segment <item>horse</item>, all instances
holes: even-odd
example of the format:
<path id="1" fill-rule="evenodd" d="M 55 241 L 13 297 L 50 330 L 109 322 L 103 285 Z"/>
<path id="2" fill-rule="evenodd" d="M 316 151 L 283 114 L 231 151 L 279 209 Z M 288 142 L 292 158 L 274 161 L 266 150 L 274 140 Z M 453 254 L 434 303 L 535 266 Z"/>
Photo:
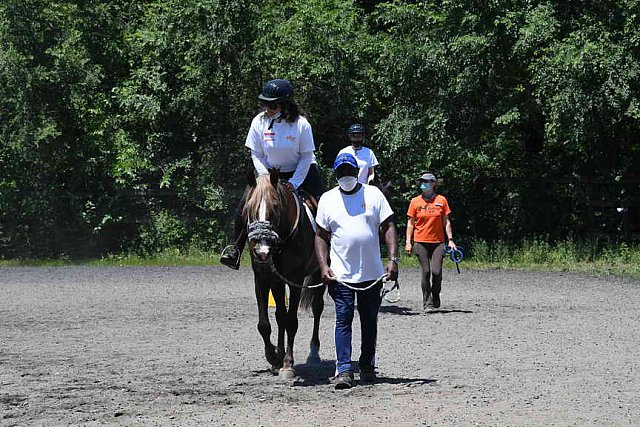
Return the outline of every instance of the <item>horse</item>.
<path id="1" fill-rule="evenodd" d="M 303 288 L 310 292 L 310 286 L 322 286 L 314 247 L 315 231 L 300 197 L 287 189 L 279 179 L 279 169 L 269 169 L 269 176 L 261 176 L 255 179 L 255 185 L 250 186 L 243 211 L 243 217 L 248 225 L 249 250 L 254 274 L 255 292 L 258 309 L 258 330 L 264 342 L 264 350 L 267 361 L 271 366 L 271 372 L 285 379 L 295 378 L 294 363 L 294 342 L 298 327 L 297 313 Z M 268 312 L 268 300 L 270 290 L 276 303 L 275 316 L 278 329 L 276 347 L 271 342 L 271 328 Z M 314 289 L 310 294 L 314 308 L 314 324 L 318 324 L 323 305 L 323 294 Z M 289 303 L 287 308 L 285 301 L 285 283 L 289 288 Z M 321 307 L 317 300 L 316 295 L 320 296 Z"/>

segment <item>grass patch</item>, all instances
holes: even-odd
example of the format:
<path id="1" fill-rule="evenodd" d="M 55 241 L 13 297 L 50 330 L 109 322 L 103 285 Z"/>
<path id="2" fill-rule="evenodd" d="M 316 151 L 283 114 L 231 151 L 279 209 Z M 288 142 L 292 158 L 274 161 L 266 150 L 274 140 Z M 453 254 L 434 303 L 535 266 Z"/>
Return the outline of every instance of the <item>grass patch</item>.
<path id="1" fill-rule="evenodd" d="M 462 272 L 466 269 L 506 269 L 552 271 L 571 271 L 602 275 L 612 275 L 640 279 L 640 247 L 625 244 L 609 245 L 604 246 L 586 242 L 577 242 L 569 240 L 552 244 L 542 239 L 533 239 L 516 246 L 501 241 L 489 243 L 483 240 L 474 240 L 465 245 L 464 259 L 460 265 Z M 145 256 L 134 254 L 113 254 L 100 259 L 78 260 L 67 259 L 45 260 L 22 259 L 14 260 L 0 260 L 0 267 L 38 266 L 43 267 L 53 267 L 75 265 L 102 266 L 219 266 L 219 253 L 195 248 L 186 250 L 169 249 L 150 255 Z M 417 259 L 413 256 L 401 255 L 401 268 L 420 268 Z M 241 265 L 250 266 L 250 259 L 245 249 L 242 258 Z M 455 264 L 446 256 L 444 266 L 448 269 L 455 269 Z"/>
<path id="2" fill-rule="evenodd" d="M 525 240 L 520 246 L 509 245 L 503 242 L 495 242 L 490 244 L 482 240 L 476 240 L 471 242 L 462 265 L 467 268 L 476 269 L 506 269 L 584 272 L 601 275 L 613 275 L 640 279 L 640 247 L 629 245 L 625 243 L 604 245 L 588 242 L 578 242 L 571 240 L 561 241 L 553 244 L 541 239 Z M 453 263 L 447 259 L 448 267 L 454 267 Z"/>
<path id="3" fill-rule="evenodd" d="M 120 266 L 217 266 L 221 265 L 219 261 L 220 255 L 218 252 L 208 251 L 197 248 L 190 248 L 186 250 L 174 248 L 170 248 L 156 253 L 144 255 L 132 253 L 126 254 L 111 254 L 99 259 L 71 259 L 67 258 L 51 259 L 16 259 L 8 260 L 0 259 L 0 268 L 5 267 L 25 267 L 29 266 L 40 267 L 51 267 L 74 266 L 80 265 L 87 266 L 105 267 Z M 241 262 L 241 266 L 250 266 L 250 258 L 245 250 L 242 255 Z"/>

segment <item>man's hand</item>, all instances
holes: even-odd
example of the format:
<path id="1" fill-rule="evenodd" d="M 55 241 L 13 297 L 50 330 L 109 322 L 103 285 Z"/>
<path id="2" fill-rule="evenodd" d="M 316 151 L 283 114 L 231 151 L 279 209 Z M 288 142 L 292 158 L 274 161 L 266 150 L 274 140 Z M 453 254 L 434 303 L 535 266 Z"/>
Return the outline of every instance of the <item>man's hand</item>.
<path id="1" fill-rule="evenodd" d="M 337 281 L 337 279 L 331 269 L 328 265 L 326 265 L 321 267 L 321 274 L 322 280 L 324 283 L 328 283 Z"/>
<path id="2" fill-rule="evenodd" d="M 386 270 L 387 276 L 387 280 L 393 281 L 397 280 L 398 276 L 398 267 L 395 261 L 389 261 L 387 264 Z"/>

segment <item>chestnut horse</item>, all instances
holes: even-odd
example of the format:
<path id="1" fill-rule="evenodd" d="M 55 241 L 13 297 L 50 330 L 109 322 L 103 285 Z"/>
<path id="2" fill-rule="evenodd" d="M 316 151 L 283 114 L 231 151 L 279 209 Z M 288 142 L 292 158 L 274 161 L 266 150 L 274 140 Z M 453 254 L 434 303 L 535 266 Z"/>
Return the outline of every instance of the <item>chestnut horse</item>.
<path id="1" fill-rule="evenodd" d="M 249 188 L 243 212 L 243 216 L 248 226 L 249 249 L 255 284 L 255 291 L 258 308 L 258 330 L 264 341 L 265 355 L 273 373 L 283 378 L 293 378 L 295 374 L 294 369 L 294 343 L 298 325 L 297 313 L 300 301 L 302 289 L 317 285 L 322 287 L 314 247 L 315 231 L 300 197 L 287 189 L 279 179 L 279 171 L 271 168 L 269 176 L 261 176 L 256 179 L 255 185 Z M 268 304 L 270 290 L 276 303 L 275 316 L 278 329 L 276 347 L 271 342 L 271 325 L 269 321 Z M 323 293 L 323 288 L 322 292 L 314 291 L 313 295 L 320 295 L 320 311 L 314 308 L 315 321 L 319 323 Z M 289 299 L 288 308 L 285 302 L 285 284 L 289 286 Z"/>

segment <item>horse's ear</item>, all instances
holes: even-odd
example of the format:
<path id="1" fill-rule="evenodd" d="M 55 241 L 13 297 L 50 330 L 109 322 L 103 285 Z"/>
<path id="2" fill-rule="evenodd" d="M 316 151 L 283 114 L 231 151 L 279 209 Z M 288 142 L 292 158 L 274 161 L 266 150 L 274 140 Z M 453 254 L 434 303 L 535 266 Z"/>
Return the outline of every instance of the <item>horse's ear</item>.
<path id="1" fill-rule="evenodd" d="M 393 184 L 391 180 L 390 180 L 383 184 L 383 186 L 387 191 L 391 191 L 393 188 Z"/>
<path id="2" fill-rule="evenodd" d="M 277 187 L 279 178 L 279 169 L 277 168 L 271 168 L 273 169 L 269 169 L 270 179 L 272 186 Z"/>

